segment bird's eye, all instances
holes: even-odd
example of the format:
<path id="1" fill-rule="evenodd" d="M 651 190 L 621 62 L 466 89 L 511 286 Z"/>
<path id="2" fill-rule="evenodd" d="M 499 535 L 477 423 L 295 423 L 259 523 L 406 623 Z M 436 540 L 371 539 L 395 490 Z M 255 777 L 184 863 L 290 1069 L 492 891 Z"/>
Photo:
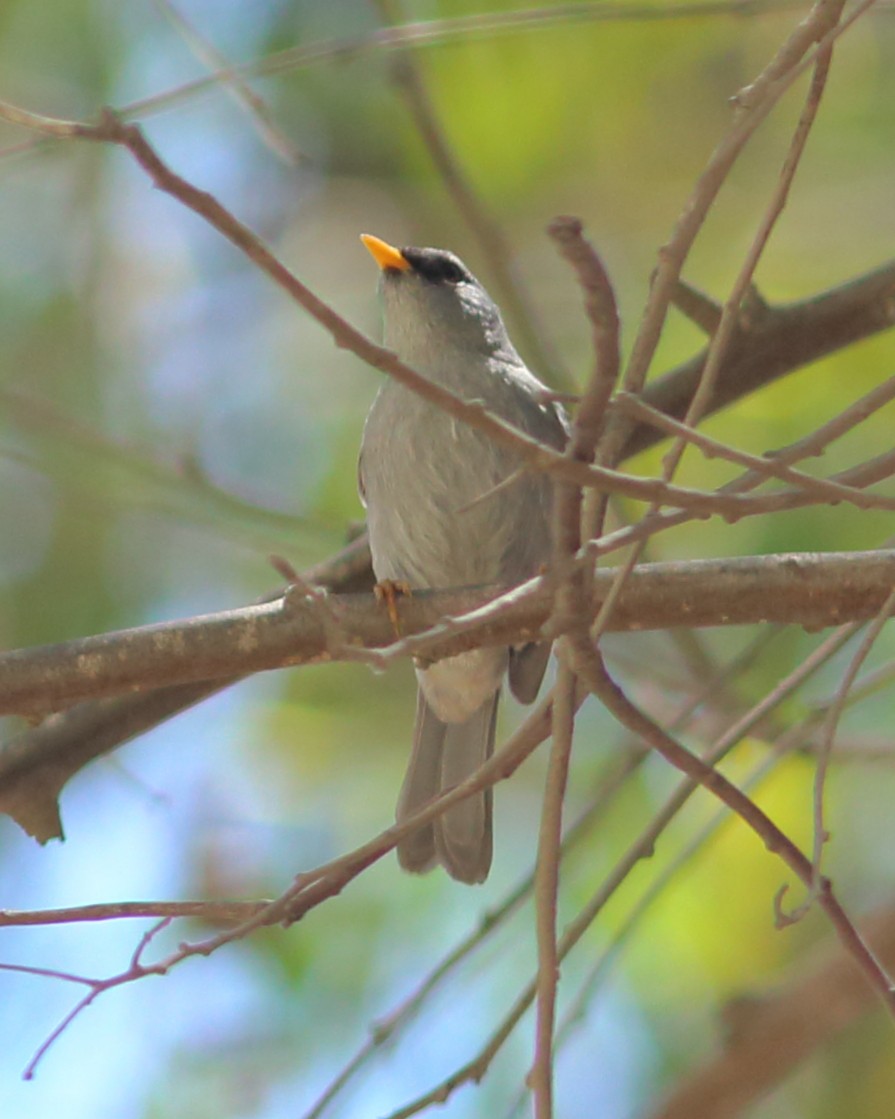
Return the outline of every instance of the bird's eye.
<path id="1" fill-rule="evenodd" d="M 448 260 L 443 263 L 441 278 L 449 283 L 456 284 L 462 282 L 465 278 L 465 271 L 456 263 Z"/>
<path id="2" fill-rule="evenodd" d="M 442 250 L 407 247 L 400 251 L 415 274 L 433 284 L 448 284 L 455 285 L 471 279 L 470 275 L 462 264 L 450 254 Z"/>

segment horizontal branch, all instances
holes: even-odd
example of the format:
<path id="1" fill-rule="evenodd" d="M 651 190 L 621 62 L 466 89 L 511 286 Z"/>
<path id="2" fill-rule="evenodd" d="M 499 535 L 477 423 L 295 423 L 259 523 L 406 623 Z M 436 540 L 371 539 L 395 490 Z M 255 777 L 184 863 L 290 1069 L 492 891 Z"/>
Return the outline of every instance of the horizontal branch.
<path id="1" fill-rule="evenodd" d="M 254 917 L 272 904 L 270 899 L 245 901 L 241 900 L 142 901 L 104 902 L 55 909 L 33 910 L 14 910 L 0 909 L 0 927 L 15 927 L 98 922 L 127 919 L 159 919 L 192 918 L 210 924 L 235 924 Z"/>
<path id="2" fill-rule="evenodd" d="M 397 643 L 387 612 L 372 594 L 316 596 L 292 586 L 278 600 L 183 620 L 139 627 L 0 655 L 0 714 L 44 715 L 87 699 L 199 682 L 313 662 L 366 659 L 381 666 L 402 655 L 436 659 L 475 647 L 523 642 L 537 638 L 551 611 L 553 591 L 542 578 L 518 588 L 490 587 L 443 591 L 421 591 L 398 602 L 402 632 L 410 636 Z M 813 629 L 874 617 L 895 582 L 895 550 L 857 553 L 789 554 L 641 565 L 633 572 L 606 628 L 613 632 L 774 622 L 798 624 Z M 616 576 L 613 568 L 596 571 L 590 611 L 597 613 Z M 8 756 L 0 751 L 0 778 Z"/>

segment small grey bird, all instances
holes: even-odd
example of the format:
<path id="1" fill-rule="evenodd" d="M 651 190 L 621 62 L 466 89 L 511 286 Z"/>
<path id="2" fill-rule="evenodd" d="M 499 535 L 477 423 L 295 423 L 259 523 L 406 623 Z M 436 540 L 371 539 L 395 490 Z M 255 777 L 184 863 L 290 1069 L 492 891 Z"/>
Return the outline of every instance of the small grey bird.
<path id="1" fill-rule="evenodd" d="M 535 575 L 549 555 L 552 485 L 545 476 L 520 470 L 519 458 L 390 379 L 377 394 L 366 421 L 358 467 L 360 496 L 366 507 L 374 573 L 379 582 L 405 583 L 411 588 L 447 588 L 496 582 L 519 583 Z M 380 267 L 385 345 L 419 373 L 557 449 L 566 444 L 567 424 L 561 407 L 550 401 L 548 390 L 526 367 L 510 341 L 498 309 L 479 282 L 452 252 L 431 248 L 398 248 L 365 234 L 362 240 Z M 396 808 L 399 823 L 441 792 L 462 782 L 492 754 L 500 686 L 507 672 L 512 693 L 525 704 L 535 700 L 546 666 L 550 644 L 540 643 L 507 649 L 483 648 L 416 667 L 418 698 L 412 755 Z M 424 873 L 439 862 L 455 880 L 479 884 L 488 876 L 492 854 L 492 800 L 490 788 L 452 808 L 398 844 L 398 859 L 405 870 Z"/>

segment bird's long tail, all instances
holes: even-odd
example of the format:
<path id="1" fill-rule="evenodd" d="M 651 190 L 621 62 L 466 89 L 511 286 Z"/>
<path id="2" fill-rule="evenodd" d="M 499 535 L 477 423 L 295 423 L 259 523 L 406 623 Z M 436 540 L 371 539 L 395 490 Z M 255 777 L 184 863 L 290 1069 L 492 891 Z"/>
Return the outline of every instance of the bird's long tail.
<path id="1" fill-rule="evenodd" d="M 441 792 L 462 782 L 493 753 L 499 688 L 469 719 L 461 723 L 446 723 L 437 718 L 420 690 L 418 694 L 416 721 L 412 754 L 398 801 L 396 819 L 400 823 Z M 492 791 L 490 787 L 469 797 L 405 838 L 397 847 L 399 862 L 405 870 L 422 874 L 440 862 L 454 879 L 470 884 L 484 881 L 490 869 L 492 854 Z"/>

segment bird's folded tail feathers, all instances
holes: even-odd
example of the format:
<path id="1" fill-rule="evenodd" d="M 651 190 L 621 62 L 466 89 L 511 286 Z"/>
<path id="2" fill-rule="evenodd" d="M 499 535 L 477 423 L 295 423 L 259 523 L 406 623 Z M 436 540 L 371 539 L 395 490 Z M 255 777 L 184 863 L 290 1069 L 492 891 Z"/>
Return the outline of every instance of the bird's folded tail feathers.
<path id="1" fill-rule="evenodd" d="M 492 695 L 466 722 L 449 724 L 438 720 L 422 693 L 418 693 L 417 714 L 412 754 L 398 802 L 396 816 L 399 823 L 443 791 L 460 784 L 493 753 L 499 690 Z M 484 881 L 489 871 L 492 857 L 492 791 L 490 787 L 463 801 L 401 841 L 397 849 L 399 862 L 405 870 L 422 874 L 440 862 L 454 879 L 471 884 Z"/>

